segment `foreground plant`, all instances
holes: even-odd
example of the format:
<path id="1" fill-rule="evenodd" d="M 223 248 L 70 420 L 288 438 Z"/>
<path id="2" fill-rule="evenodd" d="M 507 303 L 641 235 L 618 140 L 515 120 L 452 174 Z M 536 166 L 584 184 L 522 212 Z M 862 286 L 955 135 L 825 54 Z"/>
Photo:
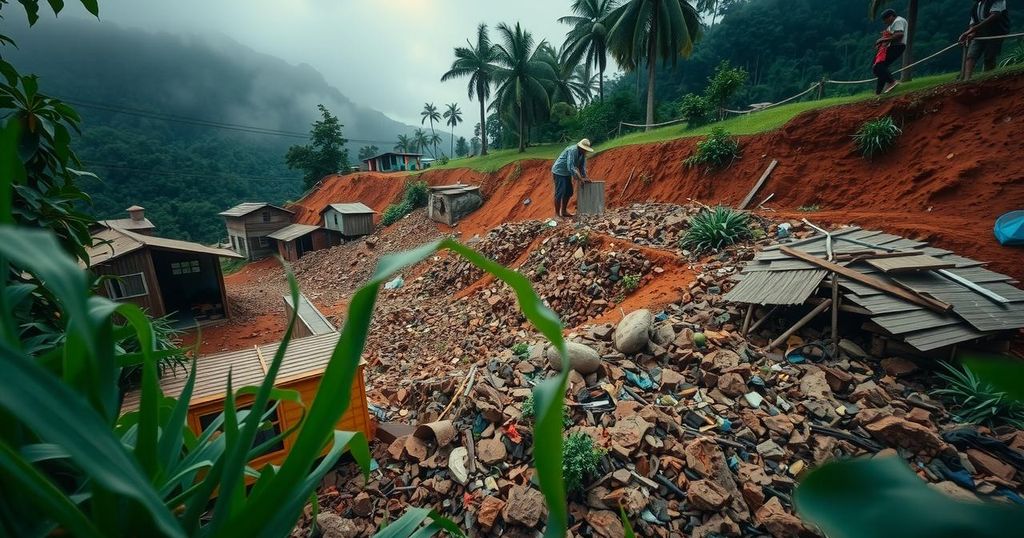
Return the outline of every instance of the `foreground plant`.
<path id="1" fill-rule="evenodd" d="M 689 167 L 704 166 L 709 170 L 719 169 L 729 166 L 740 154 L 740 143 L 721 127 L 714 127 L 709 135 L 704 139 L 697 143 L 695 152 L 683 162 Z"/>
<path id="2" fill-rule="evenodd" d="M 753 232 L 750 226 L 748 214 L 721 205 L 712 209 L 705 209 L 691 220 L 689 229 L 680 242 L 680 248 L 692 250 L 698 253 L 722 248 L 752 237 Z"/>
<path id="3" fill-rule="evenodd" d="M 898 137 L 902 134 L 902 130 L 898 127 L 890 115 L 863 123 L 853 137 L 856 145 L 863 155 L 869 159 L 886 152 L 892 147 Z"/>
<path id="4" fill-rule="evenodd" d="M 969 366 L 957 367 L 944 362 L 940 362 L 946 373 L 941 372 L 936 375 L 947 383 L 946 387 L 934 390 L 930 393 L 945 400 L 950 404 L 955 414 L 955 419 L 959 422 L 974 424 L 995 425 L 1001 423 L 1009 424 L 1019 429 L 1024 429 L 1024 403 L 1013 399 L 1006 392 L 998 390 L 990 383 L 978 377 Z"/>

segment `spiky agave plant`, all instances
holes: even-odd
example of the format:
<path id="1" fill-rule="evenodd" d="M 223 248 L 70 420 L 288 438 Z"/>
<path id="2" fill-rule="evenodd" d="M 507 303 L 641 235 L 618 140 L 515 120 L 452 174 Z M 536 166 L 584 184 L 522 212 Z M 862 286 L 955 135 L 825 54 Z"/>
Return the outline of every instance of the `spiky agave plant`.
<path id="1" fill-rule="evenodd" d="M 863 123 L 853 137 L 858 148 L 865 157 L 870 159 L 889 150 L 893 145 L 898 137 L 902 134 L 902 130 L 898 127 L 889 115 Z"/>
<path id="2" fill-rule="evenodd" d="M 946 370 L 936 375 L 947 383 L 946 387 L 934 390 L 930 393 L 945 400 L 952 406 L 955 418 L 961 422 L 973 424 L 983 424 L 1004 423 L 1009 424 L 1019 429 L 1024 428 L 1024 403 L 1012 399 L 1004 392 L 996 390 L 991 384 L 978 378 L 970 368 L 963 366 L 959 368 L 945 362 L 939 364 Z"/>
<path id="3" fill-rule="evenodd" d="M 753 232 L 750 227 L 748 214 L 721 205 L 715 208 L 703 211 L 693 218 L 690 223 L 690 228 L 680 241 L 680 247 L 698 252 L 719 249 L 746 239 L 753 237 Z"/>

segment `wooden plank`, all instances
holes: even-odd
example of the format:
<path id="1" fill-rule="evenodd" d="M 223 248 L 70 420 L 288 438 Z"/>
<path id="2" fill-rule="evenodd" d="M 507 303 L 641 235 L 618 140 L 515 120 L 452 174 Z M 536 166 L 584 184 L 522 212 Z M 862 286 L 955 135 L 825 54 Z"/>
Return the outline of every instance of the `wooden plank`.
<path id="1" fill-rule="evenodd" d="M 939 312 L 947 312 L 952 310 L 952 305 L 922 296 L 918 294 L 890 284 L 871 276 L 865 275 L 857 271 L 828 261 L 804 252 L 783 245 L 780 250 L 792 256 L 812 263 L 822 268 L 833 272 L 850 279 L 875 288 L 920 306 Z"/>
<path id="2" fill-rule="evenodd" d="M 769 177 L 779 162 L 774 158 L 758 181 L 747 195 L 742 201 L 738 207 L 739 211 L 745 209 Z"/>
<path id="3" fill-rule="evenodd" d="M 774 349 L 786 341 L 792 335 L 832 305 L 832 299 L 826 299 L 781 335 L 769 344 L 768 350 Z"/>
<path id="4" fill-rule="evenodd" d="M 941 260 L 928 255 L 915 255 L 913 256 L 907 256 L 880 258 L 872 258 L 865 260 L 868 264 L 886 273 L 912 272 L 943 269 L 956 268 L 955 262 Z"/>

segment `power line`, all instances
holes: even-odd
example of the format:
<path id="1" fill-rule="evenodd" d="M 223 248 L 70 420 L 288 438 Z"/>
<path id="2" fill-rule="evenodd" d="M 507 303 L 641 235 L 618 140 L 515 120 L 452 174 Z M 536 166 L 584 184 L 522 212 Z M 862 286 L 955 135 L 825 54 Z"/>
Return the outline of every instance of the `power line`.
<path id="1" fill-rule="evenodd" d="M 108 112 L 203 127 L 207 127 L 239 132 L 293 138 L 305 140 L 309 139 L 309 134 L 263 127 L 231 123 L 150 111 L 121 105 L 111 105 L 85 101 L 77 99 L 67 99 L 58 97 L 63 101 L 78 107 L 89 108 Z M 374 144 L 392 144 L 393 141 L 374 140 L 355 138 L 346 138 L 351 142 Z"/>
<path id="2" fill-rule="evenodd" d="M 267 181 L 290 182 L 297 183 L 302 180 L 298 178 L 273 177 L 259 176 L 225 175 L 198 174 L 186 172 L 144 169 L 112 163 L 107 163 L 91 161 L 82 161 L 84 165 L 106 168 L 112 170 L 148 174 L 176 177 L 223 180 L 228 180 L 235 179 L 249 181 Z"/>

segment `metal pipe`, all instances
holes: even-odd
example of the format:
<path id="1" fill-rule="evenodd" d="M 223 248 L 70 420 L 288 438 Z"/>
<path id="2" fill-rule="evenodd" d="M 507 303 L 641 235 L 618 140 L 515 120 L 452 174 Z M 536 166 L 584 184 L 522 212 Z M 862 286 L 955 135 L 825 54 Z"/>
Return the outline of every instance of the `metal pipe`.
<path id="1" fill-rule="evenodd" d="M 941 275 L 993 301 L 999 303 L 1011 303 L 1008 299 L 971 281 L 944 269 L 936 270 Z"/>

